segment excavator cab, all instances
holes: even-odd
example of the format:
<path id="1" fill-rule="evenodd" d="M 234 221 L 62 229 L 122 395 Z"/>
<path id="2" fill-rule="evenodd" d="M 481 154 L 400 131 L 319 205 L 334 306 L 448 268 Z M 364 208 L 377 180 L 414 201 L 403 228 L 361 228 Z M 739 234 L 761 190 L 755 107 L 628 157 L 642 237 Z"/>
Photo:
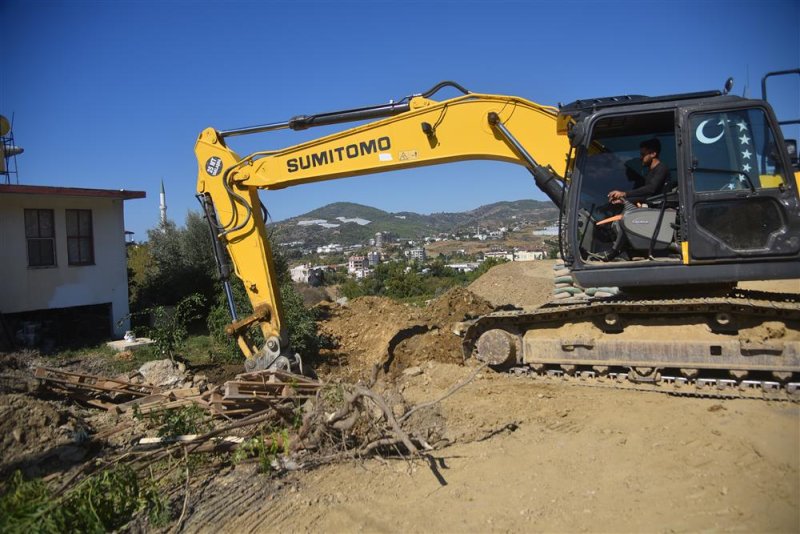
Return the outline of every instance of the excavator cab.
<path id="1" fill-rule="evenodd" d="M 560 114 L 569 116 L 573 126 L 569 134 L 575 153 L 574 171 L 565 192 L 563 250 L 580 285 L 625 287 L 733 283 L 744 280 L 800 277 L 800 216 L 797 184 L 776 117 L 766 102 L 736 97 L 714 91 L 659 97 L 625 96 L 578 101 L 560 109 Z M 647 171 L 637 167 L 636 157 L 641 140 L 655 138 L 661 142 L 660 160 L 669 168 L 669 178 L 657 195 L 622 206 L 608 203 L 607 195 L 610 190 L 632 190 Z"/>

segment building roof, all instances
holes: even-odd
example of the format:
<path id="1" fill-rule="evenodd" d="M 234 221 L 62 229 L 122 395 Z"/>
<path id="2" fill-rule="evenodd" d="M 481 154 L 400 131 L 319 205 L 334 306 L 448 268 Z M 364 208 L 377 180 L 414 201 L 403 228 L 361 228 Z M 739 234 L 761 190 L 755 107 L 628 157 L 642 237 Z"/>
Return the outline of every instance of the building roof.
<path id="1" fill-rule="evenodd" d="M 0 184 L 0 194 L 19 194 L 87 197 L 119 199 L 126 200 L 142 198 L 146 198 L 146 192 L 142 191 L 131 191 L 122 189 L 118 190 L 79 188 L 9 184 Z"/>

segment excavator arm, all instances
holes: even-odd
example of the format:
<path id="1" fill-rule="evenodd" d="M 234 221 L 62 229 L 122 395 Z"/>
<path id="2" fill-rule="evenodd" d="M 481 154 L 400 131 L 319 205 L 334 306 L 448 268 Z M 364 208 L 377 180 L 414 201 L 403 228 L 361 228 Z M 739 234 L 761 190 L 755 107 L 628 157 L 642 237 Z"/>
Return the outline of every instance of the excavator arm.
<path id="1" fill-rule="evenodd" d="M 518 97 L 469 93 L 456 84 L 444 82 L 427 93 L 406 98 L 397 103 L 291 119 L 287 122 L 220 132 L 210 127 L 202 132 L 195 147 L 198 164 L 197 190 L 218 240 L 226 247 L 255 311 L 250 317 L 238 320 L 229 294 L 233 322 L 228 329 L 247 358 L 246 367 L 267 368 L 291 360 L 276 277 L 258 192 L 314 182 L 466 160 L 497 160 L 523 165 L 531 171 L 538 186 L 559 206 L 561 201 L 561 180 L 565 173 L 570 147 L 564 129 L 557 125 L 557 110 Z M 262 151 L 240 157 L 226 145 L 228 137 L 286 128 L 298 130 L 314 126 L 378 118 L 378 120 L 294 146 L 274 151 Z M 428 97 L 444 85 L 452 85 L 466 94 L 448 100 L 434 101 Z M 258 325 L 267 340 L 263 348 L 254 347 L 248 340 L 247 330 Z"/>

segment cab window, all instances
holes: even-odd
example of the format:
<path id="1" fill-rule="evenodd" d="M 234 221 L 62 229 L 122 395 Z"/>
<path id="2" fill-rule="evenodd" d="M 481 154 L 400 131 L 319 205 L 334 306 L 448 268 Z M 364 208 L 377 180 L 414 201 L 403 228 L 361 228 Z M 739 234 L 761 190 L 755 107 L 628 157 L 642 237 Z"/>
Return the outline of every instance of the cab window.
<path id="1" fill-rule="evenodd" d="M 748 189 L 754 190 L 780 187 L 786 183 L 785 173 L 780 164 L 780 159 L 775 136 L 764 111 L 758 108 L 742 110 L 693 114 L 690 120 L 692 151 L 693 187 L 696 192 L 701 192 Z"/>

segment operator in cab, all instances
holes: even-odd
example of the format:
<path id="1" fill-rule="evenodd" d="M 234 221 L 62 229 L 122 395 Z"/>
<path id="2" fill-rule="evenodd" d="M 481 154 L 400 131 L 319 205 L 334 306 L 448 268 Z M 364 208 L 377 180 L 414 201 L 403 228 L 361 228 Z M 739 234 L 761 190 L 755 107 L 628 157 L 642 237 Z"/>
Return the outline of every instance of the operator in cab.
<path id="1" fill-rule="evenodd" d="M 670 180 L 669 168 L 659 158 L 661 150 L 661 142 L 657 139 L 653 138 L 640 143 L 640 158 L 644 167 L 649 169 L 644 179 L 644 185 L 635 188 L 629 191 L 612 190 L 608 194 L 608 199 L 611 204 L 622 204 L 626 198 L 631 203 L 641 203 L 644 199 L 662 192 L 666 184 Z"/>

